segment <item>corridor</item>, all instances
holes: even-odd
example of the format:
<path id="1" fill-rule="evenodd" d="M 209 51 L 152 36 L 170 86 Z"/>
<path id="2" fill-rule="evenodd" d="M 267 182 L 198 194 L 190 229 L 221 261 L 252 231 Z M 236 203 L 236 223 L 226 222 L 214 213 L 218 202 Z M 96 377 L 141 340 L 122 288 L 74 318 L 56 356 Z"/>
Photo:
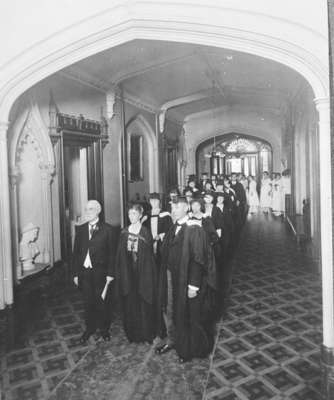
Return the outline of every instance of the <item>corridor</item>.
<path id="1" fill-rule="evenodd" d="M 81 346 L 78 340 L 82 331 L 82 306 L 79 294 L 73 291 L 57 291 L 43 301 L 43 306 L 30 322 L 22 341 L 15 349 L 1 356 L 2 391 L 6 400 L 71 399 L 136 399 L 151 400 L 220 399 L 266 400 L 273 399 L 288 399 L 297 400 L 320 399 L 320 345 L 322 340 L 321 329 L 321 287 L 319 278 L 310 261 L 297 250 L 292 234 L 280 219 L 258 215 L 249 218 L 244 229 L 243 238 L 233 266 L 233 288 L 227 314 L 220 323 L 212 360 L 195 360 L 190 363 L 178 364 L 176 355 L 172 352 L 160 357 L 154 354 L 154 345 L 144 344 L 140 345 L 128 344 L 117 317 L 113 322 L 111 343 L 96 342 L 91 338 L 88 346 Z"/>

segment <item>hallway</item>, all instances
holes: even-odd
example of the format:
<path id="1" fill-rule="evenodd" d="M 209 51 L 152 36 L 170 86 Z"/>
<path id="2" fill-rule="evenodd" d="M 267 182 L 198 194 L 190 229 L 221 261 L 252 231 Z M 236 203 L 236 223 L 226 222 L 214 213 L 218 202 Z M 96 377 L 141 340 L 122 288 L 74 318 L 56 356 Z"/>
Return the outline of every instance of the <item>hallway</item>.
<path id="1" fill-rule="evenodd" d="M 246 224 L 242 243 L 235 259 L 232 294 L 228 312 L 220 326 L 212 360 L 198 360 L 182 365 L 178 364 L 176 355 L 172 352 L 162 357 L 156 356 L 153 351 L 154 345 L 128 345 L 117 317 L 112 326 L 112 339 L 110 343 L 95 343 L 92 338 L 88 346 L 82 347 L 78 342 L 81 332 L 82 303 L 77 293 L 57 292 L 45 301 L 34 321 L 30 321 L 30 327 L 21 345 L 1 357 L 2 387 L 6 400 L 69 399 L 183 399 L 200 399 L 205 386 L 204 399 L 240 399 L 247 400 L 291 399 L 296 400 L 319 399 L 320 378 L 321 310 L 321 287 L 319 278 L 312 270 L 312 265 L 296 248 L 295 241 L 285 225 L 279 220 L 258 215 L 250 218 Z"/>

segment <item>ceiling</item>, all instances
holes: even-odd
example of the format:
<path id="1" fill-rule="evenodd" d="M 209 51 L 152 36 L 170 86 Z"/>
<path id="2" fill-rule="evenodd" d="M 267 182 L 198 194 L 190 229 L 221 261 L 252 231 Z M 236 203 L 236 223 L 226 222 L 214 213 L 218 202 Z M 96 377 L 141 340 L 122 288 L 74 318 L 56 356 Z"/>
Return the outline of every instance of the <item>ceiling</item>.
<path id="1" fill-rule="evenodd" d="M 126 93 L 138 99 L 155 110 L 166 109 L 180 121 L 207 110 L 216 109 L 220 107 L 236 105 L 256 107 L 279 111 L 289 98 L 295 95 L 306 82 L 299 74 L 283 65 L 267 59 L 245 53 L 212 47 L 164 41 L 135 40 L 87 58 L 63 70 L 67 76 L 78 77 L 82 80 L 103 90 L 107 90 L 121 84 Z"/>

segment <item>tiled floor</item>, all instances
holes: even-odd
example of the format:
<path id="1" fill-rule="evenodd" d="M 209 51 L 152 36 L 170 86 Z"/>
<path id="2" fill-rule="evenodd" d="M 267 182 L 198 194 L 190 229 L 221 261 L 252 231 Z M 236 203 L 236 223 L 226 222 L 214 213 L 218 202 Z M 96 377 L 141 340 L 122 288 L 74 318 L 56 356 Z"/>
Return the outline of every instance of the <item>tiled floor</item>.
<path id="1" fill-rule="evenodd" d="M 63 290 L 49 299 L 43 301 L 38 305 L 39 309 L 38 315 L 33 313 L 32 322 L 25 327 L 26 331 L 22 338 L 22 342 L 16 345 L 14 349 L 6 353 L 1 352 L 1 382 L 3 398 L 7 400 L 31 400 L 46 399 L 55 386 L 65 377 L 76 364 L 78 360 L 92 348 L 92 342 L 86 346 L 82 346 L 77 342 L 82 332 L 82 302 L 77 293 Z"/>
<path id="2" fill-rule="evenodd" d="M 319 389 L 320 373 L 319 360 L 320 356 L 319 347 L 322 341 L 321 326 L 321 284 L 318 275 L 314 273 L 314 267 L 304 255 L 297 251 L 295 243 L 280 220 L 256 216 L 251 218 L 245 228 L 244 239 L 235 261 L 232 292 L 230 304 L 226 318 L 221 322 L 205 395 L 206 400 L 230 400 L 234 399 L 251 400 L 288 399 L 297 400 L 320 399 Z"/>
<path id="3" fill-rule="evenodd" d="M 321 342 L 321 288 L 319 277 L 312 270 L 312 266 L 307 258 L 296 250 L 295 242 L 280 220 L 255 215 L 245 226 L 244 237 L 234 263 L 234 274 L 231 300 L 226 318 L 220 323 L 215 351 L 212 358 L 204 398 L 218 400 L 234 399 L 253 400 L 287 399 L 298 400 L 319 399 L 319 346 Z M 208 368 L 208 361 L 195 361 L 181 368 L 177 363 L 175 354 L 170 353 L 163 359 L 156 357 L 150 346 L 128 346 L 118 322 L 114 322 L 112 343 L 96 345 L 93 338 L 87 346 L 79 346 L 78 339 L 82 330 L 82 302 L 77 292 L 63 290 L 38 304 L 38 311 L 27 330 L 22 343 L 9 352 L 1 354 L 1 390 L 4 399 L 36 400 L 49 398 L 51 394 L 62 400 L 70 399 L 69 390 L 75 382 L 80 382 L 83 391 L 70 398 L 100 399 L 109 398 L 107 393 L 99 395 L 98 381 L 108 383 L 111 378 L 112 370 L 107 371 L 100 364 L 113 365 L 118 374 L 114 381 L 127 387 L 126 379 L 131 379 L 132 391 L 127 399 L 183 399 L 182 392 L 187 387 L 187 393 L 194 393 L 186 399 L 201 399 L 200 387 L 203 374 Z M 95 378 L 91 385 L 87 381 L 90 369 Z M 156 396 L 163 384 L 164 392 Z M 196 390 L 189 390 L 192 381 Z M 132 381 L 137 370 L 139 375 Z"/>

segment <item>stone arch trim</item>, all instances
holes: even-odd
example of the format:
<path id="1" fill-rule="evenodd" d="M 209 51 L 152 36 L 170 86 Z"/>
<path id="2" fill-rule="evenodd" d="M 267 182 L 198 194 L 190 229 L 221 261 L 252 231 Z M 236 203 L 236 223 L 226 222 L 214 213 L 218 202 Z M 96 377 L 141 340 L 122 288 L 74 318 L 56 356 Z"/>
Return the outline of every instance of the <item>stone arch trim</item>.
<path id="1" fill-rule="evenodd" d="M 266 139 L 266 132 L 259 129 L 255 130 L 246 126 L 238 126 L 232 125 L 226 128 L 225 128 L 215 135 L 213 134 L 208 137 L 200 139 L 191 143 L 191 147 L 188 148 L 188 163 L 189 173 L 193 173 L 197 168 L 197 149 L 206 141 L 211 139 L 215 136 L 220 137 L 226 136 L 232 133 L 237 134 L 241 136 L 246 136 L 255 138 L 265 142 L 269 143 L 272 149 L 273 153 L 279 150 L 279 144 L 270 140 Z"/>
<path id="2" fill-rule="evenodd" d="M 220 141 L 226 138 L 226 140 L 232 139 L 234 136 L 238 135 L 239 137 L 247 139 L 251 141 L 260 141 L 270 147 L 272 154 L 274 149 L 274 148 L 271 142 L 259 136 L 246 132 L 240 133 L 240 129 L 234 130 L 228 129 L 230 130 L 224 130 L 225 133 L 219 133 L 218 135 L 210 137 L 198 142 L 193 148 L 193 152 L 192 157 L 195 157 L 195 167 L 197 175 L 198 173 L 198 164 L 200 152 L 208 145 L 213 142 L 214 138 L 219 141 Z"/>
<path id="3" fill-rule="evenodd" d="M 307 28 L 283 19 L 258 13 L 234 9 L 215 4 L 204 2 L 174 3 L 172 9 L 158 2 L 149 0 L 139 2 L 120 4 L 67 28 L 39 43 L 17 57 L 4 68 L 4 84 L 0 89 L 0 121 L 6 121 L 13 102 L 26 90 L 39 81 L 67 66 L 99 52 L 134 39 L 166 40 L 201 44 L 245 52 L 273 60 L 283 64 L 297 71 L 310 83 L 316 98 L 327 97 L 329 89 L 328 68 L 320 59 L 304 48 L 282 39 L 257 32 L 252 28 L 259 19 L 266 24 L 279 24 L 280 28 L 293 26 L 307 36 L 313 33 L 319 41 L 327 39 Z M 208 18 L 203 19 L 203 5 L 216 22 L 217 16 L 221 14 L 224 23 L 214 23 Z M 226 21 L 242 20 L 245 26 L 234 27 Z"/>
<path id="4" fill-rule="evenodd" d="M 158 155 L 158 145 L 156 136 L 151 126 L 147 120 L 142 114 L 138 114 L 129 120 L 125 128 L 127 134 L 136 128 L 138 128 L 143 135 L 147 141 L 148 145 L 149 171 L 149 184 L 150 192 L 158 191 L 159 186 L 158 177 L 158 168 L 159 164 Z"/>
<path id="5" fill-rule="evenodd" d="M 31 97 L 21 108 L 21 112 L 19 117 L 11 128 L 10 142 L 9 159 L 11 173 L 15 175 L 15 172 L 18 172 L 17 165 L 22 147 L 27 140 L 33 144 L 39 164 L 40 169 L 44 172 L 48 170 L 50 175 L 54 174 L 55 164 L 54 154 L 51 141 L 48 134 L 48 130 L 42 119 L 38 106 Z"/>
<path id="6" fill-rule="evenodd" d="M 223 140 L 224 139 L 228 140 L 228 139 L 232 138 L 237 135 L 243 138 L 251 140 L 255 140 L 264 142 L 272 148 L 272 144 L 269 141 L 258 136 L 251 135 L 247 133 L 241 133 L 238 131 L 229 131 L 231 132 L 221 134 L 207 138 L 199 143 L 196 148 L 196 151 L 199 151 L 204 147 L 208 145 L 213 142 L 214 138 L 219 141 Z"/>

